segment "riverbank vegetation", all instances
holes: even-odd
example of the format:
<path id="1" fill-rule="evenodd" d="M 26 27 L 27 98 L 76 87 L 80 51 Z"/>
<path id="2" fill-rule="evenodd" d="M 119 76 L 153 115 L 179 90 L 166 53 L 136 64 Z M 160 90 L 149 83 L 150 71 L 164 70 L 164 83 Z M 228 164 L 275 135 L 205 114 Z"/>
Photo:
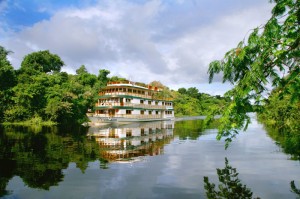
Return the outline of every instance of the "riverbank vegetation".
<path id="1" fill-rule="evenodd" d="M 289 93 L 281 94 L 281 89 L 274 89 L 271 94 L 269 98 L 265 100 L 264 107 L 264 111 L 260 112 L 258 116 L 259 120 L 264 123 L 267 131 L 270 136 L 280 144 L 285 152 L 292 155 L 292 159 L 296 159 L 300 160 L 300 113 L 300 104 L 298 100 L 292 98 L 293 95 Z M 289 85 L 290 89 L 292 89 L 292 85 Z"/>
<path id="2" fill-rule="evenodd" d="M 86 113 L 93 110 L 94 105 L 97 99 L 99 89 L 104 86 L 110 81 L 126 81 L 126 79 L 117 76 L 107 77 L 111 72 L 105 69 L 100 69 L 98 75 L 90 74 L 84 65 L 80 66 L 76 71 L 76 74 L 69 74 L 60 70 L 65 64 L 58 55 L 53 54 L 48 51 L 42 51 L 34 52 L 25 56 L 19 69 L 15 70 L 11 65 L 7 58 L 10 52 L 0 46 L 0 117 L 0 123 L 12 124 L 37 125 L 48 125 L 59 124 L 82 123 L 87 121 Z M 173 98 L 176 116 L 182 116 L 205 115 L 211 107 L 218 106 L 223 106 L 226 102 L 225 98 L 218 96 L 211 96 L 207 94 L 199 92 L 197 88 L 181 88 L 177 91 L 171 90 L 157 81 L 154 81 L 149 84 L 163 88 L 160 97 Z"/>
<path id="3" fill-rule="evenodd" d="M 76 123 L 81 123 L 86 121 L 86 113 L 88 109 L 93 107 L 97 90 L 107 82 L 109 71 L 105 70 L 99 70 L 99 76 L 88 73 L 84 65 L 77 70 L 75 75 L 60 71 L 64 64 L 58 55 L 52 54 L 48 51 L 41 51 L 28 54 L 23 60 L 19 69 L 15 70 L 8 61 L 7 57 L 10 52 L 0 46 L 0 104 L 0 122 L 13 123 L 39 124 Z"/>

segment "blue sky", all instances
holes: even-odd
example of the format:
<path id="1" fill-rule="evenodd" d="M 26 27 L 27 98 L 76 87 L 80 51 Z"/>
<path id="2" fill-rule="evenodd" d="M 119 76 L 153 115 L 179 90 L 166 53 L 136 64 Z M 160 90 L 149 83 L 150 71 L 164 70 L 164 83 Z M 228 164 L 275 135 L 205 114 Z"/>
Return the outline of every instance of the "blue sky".
<path id="1" fill-rule="evenodd" d="M 60 56 L 65 63 L 63 70 L 73 74 L 81 65 L 85 65 L 89 72 L 97 74 L 99 70 L 104 68 L 110 70 L 112 75 L 116 75 L 127 78 L 133 81 L 139 81 L 148 83 L 156 79 L 174 90 L 182 87 L 196 87 L 202 92 L 213 94 L 222 94 L 229 89 L 230 85 L 222 85 L 220 77 L 216 78 L 214 84 L 209 85 L 207 71 L 209 63 L 216 59 L 221 59 L 225 52 L 236 46 L 238 42 L 246 38 L 250 30 L 263 24 L 270 18 L 272 6 L 268 0 L 157 0 L 150 1 L 142 0 L 131 1 L 125 0 L 0 0 L 0 45 L 14 52 L 9 58 L 15 69 L 19 68 L 24 56 L 32 52 L 40 50 L 47 50 Z"/>

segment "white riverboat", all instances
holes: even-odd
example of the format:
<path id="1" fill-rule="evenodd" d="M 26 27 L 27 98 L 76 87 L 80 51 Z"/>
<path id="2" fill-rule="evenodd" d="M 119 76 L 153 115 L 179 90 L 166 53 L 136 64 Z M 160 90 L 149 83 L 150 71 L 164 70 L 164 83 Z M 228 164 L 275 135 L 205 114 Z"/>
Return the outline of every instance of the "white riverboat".
<path id="1" fill-rule="evenodd" d="M 173 103 L 172 99 L 164 97 L 162 93 L 162 89 L 160 88 L 140 83 L 131 82 L 127 81 L 126 82 L 109 82 L 106 87 L 100 90 L 98 100 L 95 106 L 95 113 L 89 117 L 92 123 L 122 122 L 152 121 L 170 120 L 174 119 L 174 112 Z"/>

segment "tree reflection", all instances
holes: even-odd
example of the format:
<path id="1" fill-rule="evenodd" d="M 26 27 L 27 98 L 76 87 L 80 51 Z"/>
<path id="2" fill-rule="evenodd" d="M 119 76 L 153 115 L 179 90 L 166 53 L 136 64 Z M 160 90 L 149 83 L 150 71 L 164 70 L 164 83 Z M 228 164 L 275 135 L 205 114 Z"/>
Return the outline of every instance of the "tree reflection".
<path id="1" fill-rule="evenodd" d="M 259 122 L 262 122 L 267 132 L 273 140 L 275 140 L 278 145 L 282 148 L 284 152 L 291 155 L 291 159 L 294 160 L 300 160 L 300 134 L 299 127 L 295 126 L 292 126 L 295 128 L 279 128 L 262 120 Z"/>
<path id="2" fill-rule="evenodd" d="M 179 136 L 179 139 L 183 140 L 192 139 L 190 140 L 195 140 L 203 133 L 204 129 L 204 121 L 202 120 L 190 120 L 186 121 L 178 121 L 175 123 L 174 134 Z"/>
<path id="3" fill-rule="evenodd" d="M 206 194 L 209 199 L 241 199 L 239 198 L 247 199 L 251 199 L 253 194 L 251 190 L 241 183 L 239 177 L 238 179 L 238 174 L 237 169 L 229 165 L 227 158 L 225 158 L 225 167 L 226 168 L 222 169 L 217 168 L 218 179 L 219 179 L 220 184 L 218 185 L 219 191 L 215 189 L 216 185 L 214 183 L 210 183 L 208 178 L 206 175 L 204 178 L 204 187 L 206 191 Z"/>
<path id="4" fill-rule="evenodd" d="M 1 128 L 0 141 L 0 196 L 9 194 L 5 189 L 10 179 L 14 176 L 20 176 L 26 185 L 32 188 L 36 188 L 48 190 L 52 186 L 58 185 L 59 182 L 63 180 L 64 176 L 62 170 L 67 168 L 70 162 L 74 162 L 83 173 L 87 167 L 88 162 L 96 160 L 98 158 L 97 154 L 98 146 L 94 141 L 86 139 L 86 135 L 87 129 L 80 127 L 65 128 L 61 129 L 56 127 L 43 127 L 37 128 L 33 131 L 31 127 L 13 126 L 6 126 Z M 39 132 L 35 131 L 40 128 Z"/>
<path id="5" fill-rule="evenodd" d="M 300 198 L 300 189 L 297 188 L 294 181 L 291 181 L 290 185 L 291 187 L 291 191 L 299 196 L 297 197 Z"/>
<path id="6" fill-rule="evenodd" d="M 238 174 L 237 169 L 229 165 L 228 160 L 229 159 L 225 158 L 225 168 L 223 169 L 217 168 L 218 179 L 220 183 L 218 186 L 219 190 L 215 190 L 216 186 L 215 184 L 210 182 L 208 177 L 204 175 L 204 187 L 206 191 L 206 194 L 207 198 L 212 199 L 241 199 L 239 198 L 248 199 L 252 199 L 253 192 L 248 188 L 244 185 L 243 185 L 238 177 L 239 173 Z M 294 181 L 290 182 L 291 191 L 296 194 L 299 196 L 296 198 L 300 198 L 300 189 L 297 188 Z M 255 198 L 259 199 L 259 197 Z"/>
<path id="7" fill-rule="evenodd" d="M 142 129 L 140 125 L 132 129 L 129 125 L 124 128 L 108 128 L 108 136 L 97 136 L 99 129 L 95 129 L 96 136 L 91 136 L 87 136 L 90 129 L 82 126 L 42 127 L 35 128 L 23 126 L 0 126 L 0 197 L 9 194 L 6 189 L 8 182 L 15 176 L 19 176 L 28 187 L 49 190 L 51 186 L 57 186 L 64 178 L 64 174 L 63 169 L 67 169 L 70 163 L 75 163 L 77 167 L 84 173 L 88 167 L 90 161 L 99 161 L 101 169 L 108 169 L 111 161 L 129 161 L 133 158 L 148 155 L 157 155 L 163 153 L 163 146 L 168 143 L 173 139 L 173 124 L 162 125 L 161 123 L 142 123 Z M 115 134 L 110 135 L 112 129 Z M 126 136 L 122 137 L 124 131 Z M 116 132 L 121 133 L 119 136 Z"/>
<path id="8" fill-rule="evenodd" d="M 12 171 L 15 170 L 16 166 L 16 161 L 10 160 L 4 160 L 0 159 L 1 164 L 0 165 L 0 197 L 9 193 L 5 190 L 8 182 L 14 175 Z"/>

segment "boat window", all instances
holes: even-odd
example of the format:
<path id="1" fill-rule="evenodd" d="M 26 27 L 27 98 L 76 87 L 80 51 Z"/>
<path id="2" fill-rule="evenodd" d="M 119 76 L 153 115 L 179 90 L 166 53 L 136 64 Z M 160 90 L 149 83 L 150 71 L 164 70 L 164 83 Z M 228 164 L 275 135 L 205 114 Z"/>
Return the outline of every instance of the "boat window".
<path id="1" fill-rule="evenodd" d="M 132 110 L 126 110 L 126 114 L 129 115 L 127 114 L 132 114 Z"/>
<path id="2" fill-rule="evenodd" d="M 149 133 L 153 133 L 152 128 L 149 128 Z"/>
<path id="3" fill-rule="evenodd" d="M 131 137 L 132 135 L 132 129 L 127 129 L 126 132 L 126 137 Z"/>
<path id="4" fill-rule="evenodd" d="M 144 104 L 144 100 L 140 100 L 140 104 Z"/>
<path id="5" fill-rule="evenodd" d="M 156 115 L 160 114 L 158 113 L 160 112 L 156 111 Z"/>
<path id="6" fill-rule="evenodd" d="M 152 111 L 147 112 L 149 113 L 150 116 L 152 113 Z"/>
<path id="7" fill-rule="evenodd" d="M 144 110 L 141 110 L 140 113 L 142 115 L 144 115 Z"/>
<path id="8" fill-rule="evenodd" d="M 167 124 L 166 127 L 168 129 L 172 129 L 172 127 L 173 129 L 172 124 Z"/>
<path id="9" fill-rule="evenodd" d="M 158 101 L 155 101 L 155 105 L 158 105 Z"/>
<path id="10" fill-rule="evenodd" d="M 150 101 L 148 101 L 148 103 L 150 106 L 152 102 Z"/>
<path id="11" fill-rule="evenodd" d="M 141 128 L 141 135 L 143 136 L 145 132 L 144 128 Z"/>
<path id="12" fill-rule="evenodd" d="M 131 99 L 127 98 L 126 97 L 126 102 L 131 102 Z"/>

